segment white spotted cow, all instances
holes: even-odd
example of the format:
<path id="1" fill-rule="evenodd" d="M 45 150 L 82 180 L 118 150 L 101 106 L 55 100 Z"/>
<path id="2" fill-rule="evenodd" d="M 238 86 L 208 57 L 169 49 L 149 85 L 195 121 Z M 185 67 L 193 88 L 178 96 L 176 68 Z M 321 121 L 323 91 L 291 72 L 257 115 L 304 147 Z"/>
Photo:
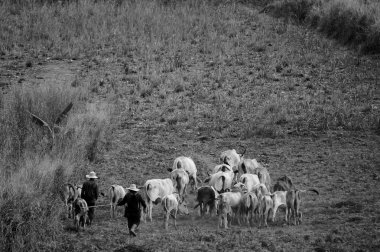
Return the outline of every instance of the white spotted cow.
<path id="1" fill-rule="evenodd" d="M 165 178 L 167 179 L 155 179 L 147 180 L 144 185 L 145 198 L 147 199 L 148 210 L 147 213 L 149 217 L 150 221 L 152 221 L 152 214 L 153 204 L 157 205 L 158 204 L 160 203 L 165 196 L 171 194 L 175 191 L 172 180 L 169 178 Z"/>

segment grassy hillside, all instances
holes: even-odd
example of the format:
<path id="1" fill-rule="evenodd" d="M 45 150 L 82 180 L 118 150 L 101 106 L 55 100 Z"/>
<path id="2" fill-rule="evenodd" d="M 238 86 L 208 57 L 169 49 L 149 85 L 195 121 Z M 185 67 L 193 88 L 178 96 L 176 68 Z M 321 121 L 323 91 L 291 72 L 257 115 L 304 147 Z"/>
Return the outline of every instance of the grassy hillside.
<path id="1" fill-rule="evenodd" d="M 374 56 L 364 56 L 343 48 L 311 31 L 280 19 L 275 19 L 247 5 L 229 1 L 98 1 L 84 1 L 40 4 L 36 1 L 0 1 L 0 85 L 3 91 L 0 97 L 0 164 L 1 168 L 0 187 L 1 248 L 5 250 L 50 250 L 82 251 L 87 249 L 103 251 L 136 249 L 168 251 L 172 249 L 183 250 L 285 250 L 376 250 L 379 246 L 379 235 L 374 231 L 378 223 L 378 214 L 376 187 L 378 182 L 379 150 L 379 60 Z M 72 222 L 64 217 L 59 191 L 63 182 L 80 183 L 91 169 L 101 176 L 99 183 L 104 192 L 113 183 L 127 186 L 131 183 L 143 184 L 146 179 L 169 176 L 166 171 L 176 156 L 189 155 L 196 161 L 201 179 L 205 178 L 207 170 L 217 164 L 219 152 L 228 148 L 237 148 L 241 145 L 247 146 L 247 155 L 268 165 L 273 180 L 284 174 L 290 175 L 301 187 L 314 186 L 321 189 L 322 197 L 305 198 L 304 209 L 305 221 L 301 227 L 282 227 L 282 222 L 274 223 L 267 229 L 233 227 L 230 231 L 216 231 L 216 218 L 200 220 L 193 209 L 190 216 L 180 218 L 178 231 L 162 232 L 162 213 L 160 207 L 155 208 L 155 222 L 142 225 L 140 240 L 128 239 L 124 219 L 109 220 L 108 208 L 97 208 L 97 220 L 93 226 L 78 235 L 71 230 Z M 28 112 L 35 114 L 51 125 L 70 101 L 75 104 L 52 138 L 47 128 L 36 125 Z M 99 203 L 107 205 L 107 199 L 102 198 Z M 192 194 L 189 199 L 193 207 L 194 199 Z"/>
<path id="2" fill-rule="evenodd" d="M 378 1 L 358 0 L 320 0 L 316 1 L 308 0 L 275 0 L 273 1 L 261 1 L 260 4 L 266 4 L 266 6 L 262 11 L 273 14 L 275 16 L 293 20 L 306 24 L 331 38 L 335 39 L 344 45 L 349 46 L 365 54 L 380 53 L 380 4 Z"/>

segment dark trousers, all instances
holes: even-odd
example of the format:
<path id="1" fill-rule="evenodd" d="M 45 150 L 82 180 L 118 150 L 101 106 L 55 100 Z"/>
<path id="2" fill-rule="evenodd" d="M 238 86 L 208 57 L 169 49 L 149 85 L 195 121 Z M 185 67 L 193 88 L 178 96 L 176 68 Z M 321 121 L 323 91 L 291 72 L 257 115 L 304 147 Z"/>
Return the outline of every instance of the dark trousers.
<path id="1" fill-rule="evenodd" d="M 88 215 L 90 223 L 91 224 L 94 217 L 95 207 L 94 208 L 95 204 L 95 201 L 91 201 L 87 202 L 87 204 L 89 208 Z"/>
<path id="2" fill-rule="evenodd" d="M 141 216 L 138 214 L 139 215 L 129 214 L 127 216 L 128 224 L 128 228 L 131 229 L 131 228 L 134 224 L 138 226 L 139 226 L 140 222 L 140 220 Z"/>

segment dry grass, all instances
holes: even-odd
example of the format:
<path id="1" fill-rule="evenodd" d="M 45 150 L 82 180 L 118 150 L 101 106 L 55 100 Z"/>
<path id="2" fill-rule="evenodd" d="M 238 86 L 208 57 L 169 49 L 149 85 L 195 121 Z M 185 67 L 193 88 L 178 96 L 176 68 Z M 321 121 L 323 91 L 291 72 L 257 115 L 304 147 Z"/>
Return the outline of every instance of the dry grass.
<path id="1" fill-rule="evenodd" d="M 288 18 L 307 24 L 321 32 L 345 45 L 353 46 L 362 53 L 367 54 L 376 53 L 380 53 L 380 3 L 376 1 L 350 0 L 321 0 L 317 1 L 305 0 L 288 0 L 284 1 L 269 1 L 273 2 L 265 8 L 276 16 Z"/>
<path id="2" fill-rule="evenodd" d="M 82 172 L 77 167 L 87 162 L 87 159 L 94 161 L 97 151 L 98 142 L 104 139 L 103 133 L 108 129 L 110 111 L 110 105 L 82 104 L 78 98 L 83 96 L 79 89 L 68 85 L 62 86 L 50 83 L 43 84 L 14 86 L 4 94 L 1 94 L 2 105 L 0 110 L 1 126 L 0 161 L 1 168 L 0 175 L 0 201 L 1 231 L 0 248 L 5 251 L 38 250 L 54 246 L 58 234 L 62 231 L 61 216 L 63 209 L 60 193 L 64 183 L 68 181 L 70 177 L 76 177 Z M 57 117 L 71 101 L 75 104 L 73 109 L 69 113 L 67 119 L 60 123 L 59 128 L 52 128 Z M 32 118 L 28 111 L 37 115 L 49 124 L 54 131 L 54 140 L 47 127 L 42 127 L 33 123 Z"/>
<path id="3" fill-rule="evenodd" d="M 42 5 L 29 2 L 23 6 L 2 1 L 0 8 L 0 53 L 5 59 L 21 57 L 31 69 L 39 57 L 59 59 L 80 59 L 85 81 L 79 77 L 65 86 L 51 85 L 13 87 L 6 95 L 0 95 L 0 137 L 6 140 L 0 143 L 2 172 L 7 173 L 1 179 L 1 214 L 8 214 L 4 218 L 1 245 L 7 249 L 22 250 L 66 248 L 71 251 L 76 249 L 58 238 L 81 242 L 82 249 L 92 241 L 81 241 L 68 231 L 63 232 L 59 217 L 61 211 L 47 204 L 60 205 L 58 197 L 47 192 L 55 191 L 57 177 L 76 181 L 84 176 L 86 163 L 92 160 L 91 169 L 103 171 L 102 186 L 118 183 L 125 185 L 132 183 L 142 184 L 146 179 L 166 175 L 164 166 L 170 165 L 174 156 L 189 153 L 197 158 L 201 177 L 212 163 L 208 153 L 215 153 L 227 147 L 235 148 L 237 142 L 251 143 L 251 153 L 269 159 L 273 173 L 290 173 L 303 176 L 304 181 L 320 183 L 331 167 L 342 165 L 337 159 L 330 167 L 313 158 L 323 154 L 323 160 L 330 160 L 330 156 L 324 154 L 330 139 L 313 152 L 308 152 L 315 144 L 311 139 L 306 151 L 301 140 L 289 148 L 287 141 L 292 135 L 309 137 L 332 132 L 349 134 L 369 133 L 378 127 L 379 107 L 376 89 L 379 79 L 375 61 L 365 57 L 361 59 L 304 29 L 265 15 L 234 2 L 204 1 L 186 1 L 175 4 L 170 1 L 98 1 L 83 0 L 76 3 Z M 331 249 L 347 246 L 334 244 L 334 233 L 325 241 L 323 232 L 317 238 L 303 242 L 303 231 L 312 234 L 316 224 L 324 233 L 329 222 L 324 211 L 335 211 L 334 218 L 339 218 L 340 211 L 331 210 L 328 204 L 320 208 L 304 229 L 297 230 L 288 237 L 280 227 L 275 227 L 275 236 L 265 238 L 274 230 L 257 231 L 258 241 L 253 241 L 250 233 L 235 228 L 231 231 L 208 233 L 215 226 L 212 220 L 200 229 L 194 225 L 170 236 L 164 235 L 155 223 L 142 228 L 155 228 L 151 237 L 131 243 L 151 248 L 159 241 L 171 237 L 162 249 L 173 242 L 180 250 L 192 245 L 196 249 L 217 249 L 235 245 L 248 244 L 241 250 L 276 250 L 277 237 L 281 237 L 281 244 L 290 250 L 319 247 Z M 52 147 L 48 132 L 32 123 L 26 110 L 30 110 L 51 124 L 56 116 L 71 100 L 75 105 L 56 137 Z M 106 217 L 109 212 L 99 210 L 99 225 L 85 233 L 86 237 L 100 233 L 113 234 L 115 245 L 125 240 L 118 232 L 126 227 L 118 223 L 118 230 Z M 370 152 L 370 146 L 349 154 L 370 160 L 367 168 L 372 169 L 377 157 L 361 155 Z M 36 203 L 41 217 L 28 219 Z M 300 151 L 312 167 L 298 164 Z M 357 149 L 348 144 L 340 154 L 348 159 L 347 149 Z M 333 181 L 328 183 L 326 190 L 335 190 Z M 39 237 L 25 236 L 28 231 L 34 231 Z M 102 149 L 110 138 L 112 142 L 108 149 Z M 278 142 L 286 149 L 277 153 Z M 16 229 L 20 223 L 25 223 L 25 229 Z M 334 155 L 339 146 L 328 150 Z M 338 201 L 340 196 L 335 194 L 332 200 Z M 38 237 L 42 244 L 33 243 Z M 109 133 L 110 123 L 115 131 Z M 256 144 L 260 139 L 265 139 L 262 144 Z M 206 143 L 197 143 L 198 138 Z"/>

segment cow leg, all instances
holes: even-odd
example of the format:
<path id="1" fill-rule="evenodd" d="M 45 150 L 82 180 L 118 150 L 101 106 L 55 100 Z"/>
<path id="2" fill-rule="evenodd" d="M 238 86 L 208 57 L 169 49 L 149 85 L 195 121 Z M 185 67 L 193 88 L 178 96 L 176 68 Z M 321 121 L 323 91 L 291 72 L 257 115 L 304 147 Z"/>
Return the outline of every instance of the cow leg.
<path id="1" fill-rule="evenodd" d="M 168 224 L 170 216 L 170 211 L 167 211 L 166 214 L 164 221 L 164 227 L 166 231 L 168 228 Z"/>
<path id="2" fill-rule="evenodd" d="M 276 206 L 274 206 L 272 218 L 272 222 L 276 221 L 275 220 L 275 216 L 278 209 L 278 208 L 277 204 Z"/>
<path id="3" fill-rule="evenodd" d="M 151 223 L 152 221 L 152 214 L 153 202 L 150 200 L 149 199 L 148 206 L 148 213 L 150 221 Z"/>
<path id="4" fill-rule="evenodd" d="M 177 229 L 176 220 L 177 213 L 177 209 L 175 209 L 174 212 L 173 216 L 175 229 Z"/>
<path id="5" fill-rule="evenodd" d="M 114 205 L 111 201 L 110 212 L 111 218 L 114 218 L 115 216 L 114 209 Z"/>
<path id="6" fill-rule="evenodd" d="M 285 223 L 288 223 L 288 207 L 286 207 L 285 210 Z"/>

